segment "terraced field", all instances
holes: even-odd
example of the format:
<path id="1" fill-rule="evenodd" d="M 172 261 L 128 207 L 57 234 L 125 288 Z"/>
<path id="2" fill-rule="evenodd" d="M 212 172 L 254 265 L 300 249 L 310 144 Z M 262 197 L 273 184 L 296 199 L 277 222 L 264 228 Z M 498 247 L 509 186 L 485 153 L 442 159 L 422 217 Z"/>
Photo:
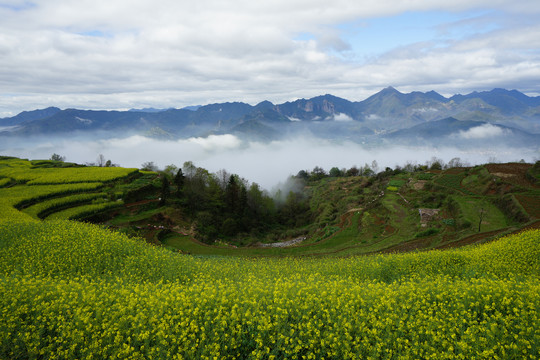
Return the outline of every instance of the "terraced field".
<path id="1" fill-rule="evenodd" d="M 508 190 L 513 184 L 503 181 L 495 187 L 487 186 L 476 172 L 463 177 L 460 186 L 474 188 L 474 196 L 461 191 L 445 193 L 436 182 L 445 172 L 431 176 L 405 175 L 380 179 L 333 179 L 311 186 L 313 209 L 322 208 L 304 244 L 284 248 L 234 247 L 226 243 L 209 246 L 196 241 L 192 229 L 180 210 L 162 205 L 152 198 L 121 205 L 118 198 L 155 181 L 155 175 L 141 175 L 130 170 L 97 178 L 92 182 L 61 184 L 27 184 L 33 176 L 0 182 L 0 311 L 0 358 L 5 359 L 387 359 L 395 358 L 448 359 L 535 359 L 540 351 L 540 230 L 518 231 L 522 228 L 538 227 L 534 185 L 520 184 L 517 198 L 532 220 L 526 223 L 513 222 L 504 210 L 477 193 Z M 158 237 L 158 246 L 150 246 L 141 239 L 95 225 L 67 220 L 50 220 L 55 216 L 67 218 L 85 208 L 108 205 L 120 207 L 107 216 L 109 225 L 123 231 L 144 225 Z M 456 229 L 458 223 L 475 219 L 480 205 L 487 209 L 481 233 L 473 226 Z M 440 206 L 438 215 L 421 221 L 417 207 Z M 348 255 L 435 248 L 449 249 L 352 257 Z M 25 167 L 32 173 L 31 163 L 12 161 L 9 166 Z M 399 192 L 385 190 L 391 180 Z M 418 181 L 424 181 L 422 189 L 415 185 Z M 480 245 L 453 248 L 473 243 Z"/>
<path id="2" fill-rule="evenodd" d="M 77 218 L 83 216 L 89 216 L 123 204 L 114 199 L 115 195 L 112 182 L 137 176 L 138 169 L 83 167 L 78 166 L 58 168 L 50 167 L 54 162 L 35 162 L 19 159 L 2 159 L 0 163 L 0 189 L 0 199 L 5 216 L 14 219 L 31 217 L 37 219 L 52 215 L 61 218 Z M 99 202 L 99 204 L 89 204 L 92 202 Z M 38 164 L 46 167 L 39 167 L 34 164 Z M 60 215 L 53 215 L 59 211 Z M 96 193 L 96 189 L 101 191 Z"/>

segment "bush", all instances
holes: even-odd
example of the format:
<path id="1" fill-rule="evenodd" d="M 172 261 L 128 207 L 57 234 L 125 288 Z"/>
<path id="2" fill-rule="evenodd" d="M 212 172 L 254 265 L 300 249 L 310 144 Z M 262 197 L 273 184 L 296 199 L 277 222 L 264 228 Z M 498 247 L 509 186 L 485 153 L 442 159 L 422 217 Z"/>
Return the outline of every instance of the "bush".
<path id="1" fill-rule="evenodd" d="M 455 226 L 456 224 L 455 225 L 455 220 L 453 219 L 442 219 L 442 222 L 446 225 L 451 226 Z"/>
<path id="2" fill-rule="evenodd" d="M 159 189 L 152 184 L 147 184 L 139 188 L 127 191 L 124 196 L 124 201 L 127 203 L 143 200 L 149 196 L 153 195 L 157 195 L 156 194 L 158 190 Z"/>
<path id="3" fill-rule="evenodd" d="M 493 201 L 496 206 L 502 211 L 504 215 L 513 220 L 517 222 L 526 222 L 530 220 L 530 219 L 527 213 L 513 195 L 509 194 L 501 197 L 498 197 Z"/>
<path id="4" fill-rule="evenodd" d="M 415 238 L 425 237 L 433 235 L 438 233 L 440 230 L 436 228 L 431 228 L 424 231 L 420 232 L 415 235 Z"/>

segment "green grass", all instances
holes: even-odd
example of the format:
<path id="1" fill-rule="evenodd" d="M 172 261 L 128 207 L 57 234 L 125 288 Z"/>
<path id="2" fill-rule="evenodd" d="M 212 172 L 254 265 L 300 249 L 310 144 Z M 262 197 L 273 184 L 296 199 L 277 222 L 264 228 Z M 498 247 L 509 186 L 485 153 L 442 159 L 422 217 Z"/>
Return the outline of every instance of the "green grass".
<path id="1" fill-rule="evenodd" d="M 505 216 L 498 208 L 486 200 L 473 197 L 455 196 L 454 198 L 458 203 L 462 212 L 464 219 L 472 224 L 471 226 L 473 231 L 477 231 L 480 220 L 479 213 L 482 208 L 485 210 L 485 215 L 481 225 L 481 232 L 490 231 L 507 227 L 509 224 Z"/>
<path id="2" fill-rule="evenodd" d="M 416 175 L 416 178 L 419 180 L 432 180 L 435 175 L 436 174 L 428 173 L 420 173 Z"/>
<path id="3" fill-rule="evenodd" d="M 388 186 L 390 186 L 394 187 L 399 188 L 405 184 L 406 182 L 405 180 L 399 179 L 393 179 L 389 181 Z"/>
<path id="4" fill-rule="evenodd" d="M 0 188 L 5 186 L 12 182 L 11 178 L 0 178 Z"/>
<path id="5" fill-rule="evenodd" d="M 461 186 L 461 181 L 466 177 L 462 174 L 444 174 L 434 180 L 437 184 L 456 190 L 461 193 L 468 195 L 474 195 L 474 193 Z"/>

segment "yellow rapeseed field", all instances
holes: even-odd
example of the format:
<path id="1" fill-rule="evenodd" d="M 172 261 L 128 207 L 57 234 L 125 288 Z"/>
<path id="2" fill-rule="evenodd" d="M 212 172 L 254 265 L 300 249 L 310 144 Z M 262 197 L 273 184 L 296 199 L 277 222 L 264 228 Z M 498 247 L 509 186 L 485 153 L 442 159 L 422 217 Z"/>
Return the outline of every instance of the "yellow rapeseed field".
<path id="1" fill-rule="evenodd" d="M 16 159 L 0 160 L 0 178 L 9 178 L 19 182 L 24 182 L 29 185 L 44 184 L 61 184 L 83 182 L 103 182 L 110 181 L 128 176 L 138 171 L 137 169 L 116 167 L 86 167 L 48 168 L 34 168 L 29 160 Z"/>
<path id="2" fill-rule="evenodd" d="M 396 255 L 367 256 L 343 259 L 288 258 L 284 259 L 244 259 L 220 257 L 195 257 L 177 254 L 92 225 L 66 221 L 29 221 L 13 225 L 4 221 L 0 225 L 0 342 L 0 358 L 13 359 L 286 359 L 536 359 L 540 350 L 540 267 L 540 231 L 532 231 L 510 236 L 485 245 L 465 249 Z"/>

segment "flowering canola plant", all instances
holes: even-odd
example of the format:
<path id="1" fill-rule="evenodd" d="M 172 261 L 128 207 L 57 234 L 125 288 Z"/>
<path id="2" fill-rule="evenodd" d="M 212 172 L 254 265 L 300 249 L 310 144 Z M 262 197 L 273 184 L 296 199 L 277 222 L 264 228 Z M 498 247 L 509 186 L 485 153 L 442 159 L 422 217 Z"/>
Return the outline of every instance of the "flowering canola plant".
<path id="1" fill-rule="evenodd" d="M 139 241 L 92 225 L 68 221 L 31 221 L 0 223 L 0 358 L 23 359 L 299 359 L 536 359 L 540 351 L 540 231 L 535 230 L 509 236 L 481 246 L 445 251 L 356 257 L 343 259 L 315 258 L 261 258 L 193 257 L 146 245 Z"/>
<path id="2" fill-rule="evenodd" d="M 9 178 L 19 182 L 24 182 L 29 185 L 48 184 L 61 184 L 83 182 L 104 182 L 126 177 L 137 172 L 137 169 L 116 167 L 82 167 L 52 168 L 34 168 L 29 160 L 15 159 L 9 160 L 0 160 L 0 178 Z"/>

